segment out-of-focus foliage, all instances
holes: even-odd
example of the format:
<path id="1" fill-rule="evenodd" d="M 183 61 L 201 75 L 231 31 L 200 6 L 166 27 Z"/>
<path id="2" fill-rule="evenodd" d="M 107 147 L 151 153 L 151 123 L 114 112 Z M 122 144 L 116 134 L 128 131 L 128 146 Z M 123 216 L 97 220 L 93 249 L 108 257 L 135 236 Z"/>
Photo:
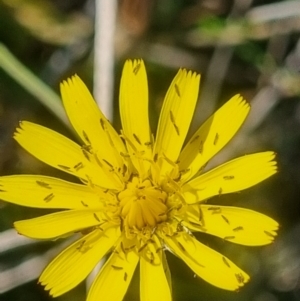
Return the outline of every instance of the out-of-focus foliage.
<path id="1" fill-rule="evenodd" d="M 279 173 L 265 182 L 240 194 L 222 196 L 223 204 L 243 206 L 262 212 L 276 219 L 281 225 L 279 236 L 273 245 L 254 249 L 220 242 L 212 237 L 201 235 L 201 240 L 228 256 L 251 275 L 251 281 L 239 292 L 235 293 L 222 291 L 194 277 L 191 271 L 173 255 L 169 256 L 171 272 L 173 277 L 173 300 L 228 300 L 259 301 L 300 300 L 300 92 L 300 1 L 222 0 L 123 0 L 119 2 L 115 39 L 116 82 L 114 123 L 119 128 L 119 120 L 117 104 L 120 70 L 126 58 L 142 57 L 147 64 L 153 131 L 164 94 L 177 69 L 182 66 L 202 73 L 199 103 L 192 126 L 192 131 L 217 108 L 235 93 L 241 93 L 252 104 L 251 114 L 240 133 L 215 159 L 211 165 L 217 164 L 235 156 L 257 151 L 276 150 L 279 163 Z M 94 0 L 0 0 L 0 40 L 21 62 L 58 93 L 58 85 L 61 80 L 74 73 L 78 73 L 91 88 L 93 75 Z M 45 265 L 66 242 L 37 242 L 20 239 L 11 229 L 13 221 L 37 216 L 46 212 L 13 206 L 0 201 L 0 300 L 29 301 L 52 300 L 34 280 Z M 75 139 L 72 132 L 37 100 L 2 70 L 0 65 L 0 175 L 20 173 L 38 173 L 66 177 L 36 160 L 17 146 L 12 137 L 15 128 L 20 120 L 29 120 L 46 126 Z M 62 301 L 85 300 L 85 282 L 80 287 L 56 299 Z M 139 283 L 135 277 L 125 300 L 138 300 Z"/>

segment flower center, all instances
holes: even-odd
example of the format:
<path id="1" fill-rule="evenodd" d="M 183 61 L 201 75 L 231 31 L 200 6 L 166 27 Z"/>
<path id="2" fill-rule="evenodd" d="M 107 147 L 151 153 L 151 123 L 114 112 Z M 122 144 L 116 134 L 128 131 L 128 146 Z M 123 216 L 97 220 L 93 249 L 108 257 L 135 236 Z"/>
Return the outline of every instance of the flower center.
<path id="1" fill-rule="evenodd" d="M 159 223 L 166 221 L 167 217 L 167 212 L 168 208 L 166 204 L 167 198 L 167 193 L 161 190 L 160 187 L 153 185 L 150 180 L 146 180 L 142 181 L 137 177 L 133 177 L 133 179 L 127 184 L 126 189 L 119 193 L 118 197 L 120 202 L 121 214 L 126 227 L 137 229 L 141 230 L 146 227 L 154 229 Z"/>

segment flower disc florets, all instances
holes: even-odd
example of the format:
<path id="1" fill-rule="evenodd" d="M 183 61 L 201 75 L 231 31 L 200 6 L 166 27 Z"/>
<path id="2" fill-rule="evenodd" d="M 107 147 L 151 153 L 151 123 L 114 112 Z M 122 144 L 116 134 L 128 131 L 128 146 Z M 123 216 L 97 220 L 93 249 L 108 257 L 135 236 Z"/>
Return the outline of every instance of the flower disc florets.
<path id="1" fill-rule="evenodd" d="M 118 198 L 120 201 L 121 212 L 121 216 L 125 224 L 130 228 L 136 228 L 141 230 L 145 227 L 154 228 L 162 222 L 166 221 L 168 208 L 166 202 L 167 204 L 167 194 L 159 187 L 152 184 L 150 180 L 140 181 L 138 177 L 133 177 L 131 181 L 126 184 L 126 189 L 118 194 Z"/>

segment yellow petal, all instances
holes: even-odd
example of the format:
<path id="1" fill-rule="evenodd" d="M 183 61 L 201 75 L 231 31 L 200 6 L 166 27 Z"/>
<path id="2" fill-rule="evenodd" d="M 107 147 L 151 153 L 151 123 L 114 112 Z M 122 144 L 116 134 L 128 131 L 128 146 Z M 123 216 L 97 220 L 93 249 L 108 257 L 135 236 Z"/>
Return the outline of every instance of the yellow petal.
<path id="1" fill-rule="evenodd" d="M 162 161 L 161 163 L 163 166 L 161 172 L 162 175 L 173 167 L 163 158 L 176 162 L 187 134 L 194 111 L 198 96 L 200 76 L 190 71 L 188 73 L 185 69 L 180 69 L 171 84 L 167 92 L 163 105 L 159 120 L 154 151 L 154 157 L 158 157 Z"/>
<path id="2" fill-rule="evenodd" d="M 102 257 L 108 252 L 119 237 L 120 233 L 118 228 L 110 227 L 104 233 L 99 229 L 97 229 L 87 235 L 86 235 L 74 243 L 58 255 L 45 269 L 39 279 L 40 283 L 45 286 L 45 289 L 50 291 L 50 294 L 55 297 L 60 295 L 70 290 L 79 284 L 83 280 L 84 280 Z"/>
<path id="3" fill-rule="evenodd" d="M 129 251 L 125 254 L 120 245 L 112 254 L 101 270 L 100 272 L 94 281 L 90 289 L 88 294 L 87 301 L 119 301 L 123 300 L 123 298 L 127 290 L 139 259 L 138 255 L 133 251 Z"/>
<path id="4" fill-rule="evenodd" d="M 18 221 L 14 223 L 14 226 L 19 233 L 28 237 L 38 239 L 51 239 L 60 237 L 73 232 L 78 232 L 83 229 L 102 224 L 105 224 L 101 218 L 101 212 L 97 212 L 88 210 L 72 210 L 68 211 L 65 211 L 54 213 L 39 217 L 27 220 Z"/>
<path id="5" fill-rule="evenodd" d="M 60 134 L 45 127 L 30 122 L 22 121 L 14 137 L 20 145 L 30 153 L 40 160 L 49 165 L 99 186 L 104 188 L 121 189 L 123 186 L 120 180 L 112 173 L 105 172 L 99 165 L 91 163 L 86 157 L 82 148 L 77 144 Z"/>
<path id="6" fill-rule="evenodd" d="M 226 206 L 198 205 L 200 206 L 189 206 L 187 212 L 189 222 L 185 224 L 190 230 L 203 232 L 217 236 L 225 240 L 236 243 L 249 246 L 259 246 L 269 244 L 273 242 L 274 238 L 277 234 L 276 232 L 279 226 L 277 222 L 271 218 L 258 212 L 242 208 Z"/>
<path id="7" fill-rule="evenodd" d="M 121 80 L 120 91 L 120 112 L 123 129 L 123 132 L 127 140 L 127 147 L 131 156 L 132 162 L 138 171 L 141 177 L 145 179 L 150 166 L 149 160 L 151 160 L 152 150 L 152 141 L 150 131 L 148 113 L 148 89 L 147 76 L 143 60 L 127 60 L 124 66 Z M 137 154 L 140 154 L 141 159 L 137 159 Z"/>
<path id="8" fill-rule="evenodd" d="M 262 152 L 243 156 L 228 162 L 207 172 L 192 180 L 183 186 L 184 198 L 188 204 L 199 202 L 216 195 L 225 194 L 239 191 L 250 187 L 266 179 L 276 173 L 277 168 L 276 163 L 274 160 L 275 154 L 272 152 Z"/>
<path id="9" fill-rule="evenodd" d="M 125 152 L 125 147 L 119 136 L 98 107 L 89 91 L 81 79 L 76 75 L 61 83 L 61 93 L 65 109 L 72 125 L 86 146 L 90 148 L 92 153 L 97 155 L 99 159 L 103 159 L 110 163 L 117 169 L 123 166 L 123 161 L 120 155 L 120 152 Z"/>
<path id="10" fill-rule="evenodd" d="M 84 209 L 101 208 L 101 204 L 99 200 L 99 196 L 95 193 L 87 186 L 73 183 L 50 177 L 38 175 L 18 175 L 16 176 L 6 176 L 0 177 L 0 199 L 23 206 L 41 208 L 73 209 Z"/>
<path id="11" fill-rule="evenodd" d="M 165 301 L 172 300 L 170 288 L 168 282 L 164 268 L 163 264 L 161 262 L 158 264 L 152 264 L 142 256 L 140 260 L 140 287 L 141 301 Z"/>
<path id="12" fill-rule="evenodd" d="M 179 235 L 175 238 L 165 237 L 165 242 L 175 254 L 179 257 L 200 277 L 211 284 L 223 289 L 234 291 L 237 290 L 250 280 L 249 276 L 238 267 L 234 263 L 224 256 L 199 242 L 188 234 L 187 233 Z"/>
<path id="13" fill-rule="evenodd" d="M 188 143 L 187 143 L 179 157 L 179 166 L 180 170 L 188 171 L 183 174 L 182 179 L 184 182 L 193 176 L 218 152 L 231 140 L 243 123 L 249 113 L 250 107 L 248 103 L 239 95 L 235 95 L 226 103 L 201 126 L 192 137 Z"/>

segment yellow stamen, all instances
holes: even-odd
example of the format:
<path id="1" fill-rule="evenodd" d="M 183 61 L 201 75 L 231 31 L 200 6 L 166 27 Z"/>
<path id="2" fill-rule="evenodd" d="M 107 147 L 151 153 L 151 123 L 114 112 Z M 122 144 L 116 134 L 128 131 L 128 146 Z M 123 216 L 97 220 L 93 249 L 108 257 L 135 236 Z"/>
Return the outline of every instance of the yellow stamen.
<path id="1" fill-rule="evenodd" d="M 167 198 L 167 194 L 152 184 L 150 180 L 145 180 L 140 182 L 138 177 L 134 177 L 127 185 L 126 189 L 119 193 L 118 197 L 120 202 L 121 214 L 122 217 L 129 228 L 136 228 L 141 230 L 146 227 L 154 227 L 158 224 L 166 220 L 167 216 L 166 213 L 168 209 L 166 204 Z"/>

